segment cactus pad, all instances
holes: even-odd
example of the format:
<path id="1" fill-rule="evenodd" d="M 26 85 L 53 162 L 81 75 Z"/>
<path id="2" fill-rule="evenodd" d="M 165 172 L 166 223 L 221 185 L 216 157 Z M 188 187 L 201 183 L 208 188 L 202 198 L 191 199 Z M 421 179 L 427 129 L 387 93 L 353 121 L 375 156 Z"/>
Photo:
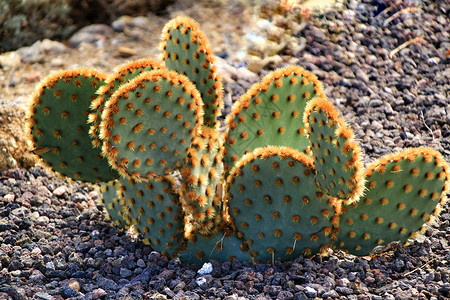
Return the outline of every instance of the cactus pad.
<path id="1" fill-rule="evenodd" d="M 268 74 L 261 82 L 256 84 L 234 104 L 231 113 L 226 119 L 229 129 L 225 143 L 226 153 L 224 160 L 226 171 L 233 167 L 234 163 L 247 152 L 251 152 L 258 147 L 264 147 L 269 145 L 290 147 L 300 151 L 305 151 L 309 143 L 304 132 L 303 115 L 307 102 L 315 96 L 324 97 L 322 86 L 314 75 L 297 66 L 290 66 Z"/>
<path id="2" fill-rule="evenodd" d="M 123 178 L 120 179 L 121 188 L 120 193 L 123 203 L 123 217 L 127 222 L 128 225 L 132 225 L 143 238 L 144 243 L 151 245 L 153 249 L 171 257 L 178 253 L 183 246 L 184 240 L 183 214 L 175 182 L 171 177 L 166 176 L 159 181 L 150 180 L 147 182 L 135 182 L 134 180 Z"/>
<path id="3" fill-rule="evenodd" d="M 365 195 L 359 201 L 344 207 L 340 220 L 340 232 L 338 236 L 339 247 L 357 255 L 368 255 L 375 246 L 389 243 L 393 241 L 399 241 L 403 243 L 439 212 L 450 186 L 450 168 L 439 153 L 435 149 L 422 147 L 409 149 L 385 156 L 371 164 L 366 171 L 367 178 Z"/>
<path id="4" fill-rule="evenodd" d="M 42 81 L 37 88 L 32 101 L 29 113 L 29 128 L 34 146 L 33 152 L 41 157 L 47 166 L 60 174 L 76 180 L 91 182 L 109 181 L 118 177 L 118 173 L 111 169 L 107 161 L 101 154 L 100 149 L 94 149 L 88 133 L 89 129 L 87 122 L 87 116 L 91 113 L 90 108 L 91 102 L 96 96 L 96 90 L 104 84 L 105 75 L 89 69 L 79 69 L 70 71 L 62 71 L 49 76 Z"/>
<path id="5" fill-rule="evenodd" d="M 161 70 L 146 72 L 119 88 L 107 102 L 102 117 L 100 138 L 104 140 L 103 147 L 103 152 L 113 166 L 124 176 L 130 176 L 138 181 L 166 174 L 182 166 L 193 138 L 197 134 L 202 123 L 202 103 L 198 92 L 188 78 L 173 71 Z"/>
<path id="6" fill-rule="evenodd" d="M 93 140 L 94 147 L 101 147 L 101 142 L 99 138 L 101 117 L 106 102 L 120 86 L 144 72 L 164 68 L 161 64 L 151 59 L 141 59 L 139 60 L 133 61 L 117 67 L 113 73 L 107 77 L 105 85 L 101 86 L 97 92 L 98 96 L 92 103 L 90 108 L 94 111 L 88 116 L 88 121 L 91 125 L 89 132 Z"/>
<path id="7" fill-rule="evenodd" d="M 253 152 L 245 155 L 231 172 L 227 182 L 229 213 L 234 220 L 234 225 L 238 231 L 238 236 L 247 243 L 252 255 L 256 261 L 265 262 L 273 260 L 286 260 L 294 258 L 301 254 L 310 255 L 326 249 L 331 242 L 332 224 L 334 217 L 334 209 L 320 191 L 314 187 L 314 168 L 312 159 L 304 154 L 291 148 L 270 146 L 266 148 L 258 148 Z"/>
<path id="8" fill-rule="evenodd" d="M 101 203 L 105 206 L 106 211 L 113 224 L 120 228 L 125 230 L 129 227 L 124 219 L 122 215 L 122 205 L 119 198 L 118 191 L 120 188 L 120 184 L 118 180 L 114 180 L 109 182 L 105 182 L 100 185 L 101 189 L 102 195 Z"/>
<path id="9" fill-rule="evenodd" d="M 350 202 L 356 201 L 363 191 L 364 187 L 363 167 L 360 157 L 360 147 L 354 140 L 354 135 L 352 130 L 347 125 L 330 102 L 323 98 L 315 98 L 309 102 L 305 110 L 304 119 L 307 134 L 310 141 L 310 148 L 314 160 L 316 176 L 316 184 L 328 196 L 346 200 Z"/>
<path id="10" fill-rule="evenodd" d="M 249 253 L 241 249 L 247 249 L 243 244 L 242 240 L 238 239 L 235 234 L 225 233 L 223 231 L 219 231 L 211 236 L 205 236 L 198 234 L 194 234 L 188 239 L 185 250 L 179 254 L 181 260 L 197 265 L 200 265 L 211 260 L 223 261 L 231 261 L 235 259 L 242 262 L 250 262 L 251 260 Z"/>
<path id="11" fill-rule="evenodd" d="M 203 126 L 199 136 L 195 137 L 189 150 L 185 166 L 181 172 L 184 184 L 182 185 L 184 198 L 183 204 L 183 208 L 186 215 L 186 237 L 189 237 L 191 231 L 206 235 L 210 235 L 212 231 L 218 229 L 217 225 L 221 222 L 222 208 L 222 195 L 217 193 L 219 184 L 223 183 L 223 142 L 220 135 L 214 129 Z"/>
<path id="12" fill-rule="evenodd" d="M 217 117 L 220 116 L 220 111 L 223 106 L 222 96 L 223 98 L 222 85 L 220 76 L 216 74 L 216 69 L 213 65 L 214 59 L 212 52 L 206 40 L 197 23 L 188 17 L 180 16 L 167 23 L 162 32 L 161 46 L 163 54 L 163 59 L 167 69 L 176 71 L 181 74 L 185 75 L 195 84 L 201 95 L 204 105 L 204 125 L 212 127 L 218 124 Z"/>

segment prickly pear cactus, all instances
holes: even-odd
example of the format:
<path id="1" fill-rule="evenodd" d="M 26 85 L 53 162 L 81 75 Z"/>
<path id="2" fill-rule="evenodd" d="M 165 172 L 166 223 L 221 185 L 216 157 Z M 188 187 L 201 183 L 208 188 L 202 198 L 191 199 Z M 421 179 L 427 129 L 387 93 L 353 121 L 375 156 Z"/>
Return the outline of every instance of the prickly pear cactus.
<path id="1" fill-rule="evenodd" d="M 77 180 L 88 182 L 96 182 L 109 181 L 118 177 L 117 172 L 109 167 L 107 160 L 102 156 L 99 149 L 94 149 L 88 133 L 90 129 L 86 119 L 91 112 L 90 107 L 91 103 L 96 97 L 96 92 L 98 88 L 105 84 L 106 75 L 89 69 L 78 69 L 78 70 L 58 72 L 49 76 L 40 83 L 33 96 L 28 118 L 28 125 L 34 147 L 33 152 L 43 159 L 46 165 L 61 175 Z"/>
<path id="2" fill-rule="evenodd" d="M 92 102 L 91 107 L 93 111 L 88 118 L 88 122 L 91 126 L 89 132 L 93 140 L 94 147 L 101 147 L 102 142 L 99 138 L 101 116 L 103 112 L 106 102 L 120 86 L 126 83 L 144 72 L 164 68 L 162 65 L 155 61 L 150 59 L 141 59 L 139 60 L 130 62 L 116 68 L 114 72 L 107 77 L 104 85 L 100 87 L 97 93 L 99 96 Z"/>
<path id="3" fill-rule="evenodd" d="M 450 189 L 450 167 L 436 150 L 429 148 L 409 149 L 385 156 L 363 168 L 361 152 L 351 129 L 324 95 L 322 86 L 315 76 L 297 66 L 289 66 L 270 73 L 237 101 L 226 119 L 227 131 L 220 133 L 218 119 L 222 102 L 220 76 L 216 74 L 210 49 L 197 24 L 189 18 L 180 17 L 170 21 L 163 31 L 161 44 L 164 66 L 152 60 L 141 60 L 120 66 L 109 76 L 87 69 L 60 72 L 50 76 L 37 86 L 29 112 L 29 129 L 36 154 L 53 170 L 72 179 L 90 182 L 102 182 L 103 202 L 113 223 L 124 229 L 134 229 L 153 249 L 171 257 L 178 256 L 189 263 L 200 264 L 211 259 L 262 262 L 293 259 L 300 255 L 314 255 L 330 247 L 344 250 L 357 255 L 368 255 L 375 246 L 393 241 L 404 242 L 438 214 Z"/>
<path id="4" fill-rule="evenodd" d="M 142 235 L 144 243 L 151 245 L 153 249 L 171 257 L 177 254 L 182 249 L 184 242 L 183 214 L 180 203 L 180 195 L 176 188 L 177 184 L 173 178 L 167 176 L 157 181 L 149 179 L 147 182 L 137 182 L 131 179 L 120 179 L 121 188 L 120 193 L 123 203 L 121 213 L 129 226 L 133 226 L 140 235 Z"/>
<path id="5" fill-rule="evenodd" d="M 194 84 L 200 92 L 204 105 L 204 125 L 214 127 L 220 125 L 217 119 L 221 114 L 221 108 L 223 108 L 223 96 L 221 78 L 216 72 L 216 67 L 213 66 L 214 60 L 212 52 L 204 35 L 199 29 L 198 23 L 188 17 L 180 16 L 167 23 L 162 32 L 162 38 L 161 47 L 163 55 L 162 56 L 168 70 L 174 70 L 180 74 L 186 75 Z"/>
<path id="6" fill-rule="evenodd" d="M 100 202 L 104 205 L 106 212 L 113 224 L 120 228 L 120 229 L 127 230 L 129 226 L 123 217 L 122 212 L 123 204 L 121 200 L 122 199 L 118 193 L 120 189 L 120 184 L 118 180 L 111 180 L 113 181 L 101 183 L 102 198 Z"/>
<path id="7" fill-rule="evenodd" d="M 203 112 L 201 98 L 194 85 L 184 76 L 173 71 L 161 70 L 146 72 L 130 81 L 118 89 L 106 103 L 102 118 L 100 136 L 103 141 L 103 153 L 114 168 L 118 170 L 121 175 L 139 180 L 143 180 L 165 175 L 182 166 L 192 140 L 198 134 L 202 121 Z"/>
<path id="8" fill-rule="evenodd" d="M 179 254 L 180 260 L 187 261 L 193 264 L 200 265 L 211 260 L 224 261 L 231 261 L 234 259 L 245 262 L 251 262 L 251 257 L 248 248 L 234 233 L 228 229 L 224 230 L 221 230 L 210 236 L 206 236 L 198 234 L 192 234 L 188 240 L 187 239 L 186 248 Z"/>
<path id="9" fill-rule="evenodd" d="M 223 181 L 223 141 L 218 133 L 210 127 L 203 127 L 200 134 L 194 138 L 186 159 L 186 163 L 181 172 L 183 179 L 182 190 L 183 188 L 183 208 L 186 215 L 185 219 L 186 237 L 188 237 L 192 231 L 205 235 L 210 235 L 216 231 L 222 220 L 223 206 L 222 200 L 223 196 L 221 192 L 220 186 Z"/>
<path id="10" fill-rule="evenodd" d="M 238 236 L 245 241 L 255 261 L 268 262 L 275 260 L 288 260 L 303 254 L 310 255 L 326 249 L 331 241 L 332 223 L 334 212 L 333 206 L 329 204 L 327 199 L 319 189 L 315 188 L 314 177 L 314 167 L 312 159 L 304 154 L 290 148 L 273 147 L 259 148 L 243 157 L 232 171 L 227 181 L 229 211 L 238 232 Z"/>
<path id="11" fill-rule="evenodd" d="M 308 101 L 317 96 L 324 97 L 322 85 L 313 74 L 297 66 L 290 66 L 268 74 L 261 82 L 256 84 L 234 104 L 231 113 L 226 119 L 229 129 L 226 135 L 226 140 L 225 144 L 226 154 L 224 158 L 225 167 L 228 172 L 236 161 L 246 153 L 252 151 L 257 148 L 272 145 L 290 147 L 304 152 L 309 143 L 304 131 L 303 114 Z"/>
<path id="12" fill-rule="evenodd" d="M 324 193 L 331 197 L 348 200 L 353 202 L 358 200 L 362 193 L 364 188 L 364 177 L 362 173 L 363 167 L 360 157 L 360 147 L 354 140 L 354 134 L 350 127 L 345 123 L 331 103 L 327 100 L 323 98 L 315 98 L 309 102 L 305 110 L 304 119 L 315 167 L 315 181 L 318 188 Z"/>
<path id="13" fill-rule="evenodd" d="M 364 196 L 357 201 L 344 206 L 339 228 L 340 232 L 338 236 L 338 247 L 357 255 L 368 255 L 374 247 L 394 241 L 406 242 L 408 238 L 413 238 L 415 233 L 420 230 L 424 223 L 432 220 L 439 212 L 449 188 L 450 169 L 440 154 L 435 149 L 422 147 L 402 151 L 384 156 L 369 165 L 365 173 L 367 181 Z"/>

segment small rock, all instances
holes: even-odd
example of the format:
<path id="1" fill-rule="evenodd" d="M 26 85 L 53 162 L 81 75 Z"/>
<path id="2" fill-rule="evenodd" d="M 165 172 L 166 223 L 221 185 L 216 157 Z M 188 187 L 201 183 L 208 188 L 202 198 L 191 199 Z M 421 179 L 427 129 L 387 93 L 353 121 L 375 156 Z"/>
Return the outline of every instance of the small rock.
<path id="1" fill-rule="evenodd" d="M 92 291 L 92 298 L 93 300 L 98 299 L 102 299 L 107 298 L 105 297 L 109 294 L 106 291 L 101 288 L 98 288 Z"/>
<path id="2" fill-rule="evenodd" d="M 19 54 L 17 52 L 13 51 L 14 52 L 8 52 L 1 54 L 0 55 L 0 66 L 5 69 L 13 69 L 20 66 L 21 62 L 21 58 Z"/>
<path id="3" fill-rule="evenodd" d="M 326 292 L 321 295 L 321 296 L 323 299 L 327 299 L 328 297 L 333 298 L 339 298 L 339 294 L 335 290 L 331 290 L 331 291 Z"/>
<path id="4" fill-rule="evenodd" d="M 45 292 L 38 292 L 34 294 L 33 299 L 38 300 L 52 300 L 53 298 L 53 296 Z"/>
<path id="5" fill-rule="evenodd" d="M 143 268 L 147 267 L 146 266 L 146 264 L 144 260 L 142 259 L 138 259 L 136 263 L 138 267 Z"/>
<path id="6" fill-rule="evenodd" d="M 120 268 L 120 276 L 123 278 L 127 278 L 132 276 L 133 272 L 130 270 L 126 268 Z"/>
<path id="7" fill-rule="evenodd" d="M 65 186 L 61 186 L 57 187 L 54 191 L 53 189 L 53 195 L 58 197 L 62 197 L 65 194 L 69 192 L 68 188 Z"/>
<path id="8" fill-rule="evenodd" d="M 75 290 L 80 291 L 81 287 L 79 282 L 75 280 L 69 280 L 68 285 L 70 287 L 74 289 Z"/>
<path id="9" fill-rule="evenodd" d="M 317 296 L 317 292 L 314 288 L 307 286 L 304 290 L 303 292 L 310 298 L 313 298 Z"/>
<path id="10" fill-rule="evenodd" d="M 101 40 L 103 40 L 112 35 L 114 29 L 104 24 L 93 24 L 85 27 L 81 29 L 72 36 L 69 40 L 70 46 L 73 48 L 77 48 L 80 44 L 84 43 L 93 44 Z"/>
<path id="11" fill-rule="evenodd" d="M 137 51 L 134 49 L 127 47 L 121 46 L 117 48 L 118 56 L 125 58 L 127 58 L 133 56 L 137 54 Z"/>

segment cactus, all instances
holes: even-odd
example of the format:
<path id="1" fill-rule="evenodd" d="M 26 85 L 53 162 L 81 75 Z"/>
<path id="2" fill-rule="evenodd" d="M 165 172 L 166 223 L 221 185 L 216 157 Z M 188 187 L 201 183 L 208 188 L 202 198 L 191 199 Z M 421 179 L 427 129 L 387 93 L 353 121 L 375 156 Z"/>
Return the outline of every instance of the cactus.
<path id="1" fill-rule="evenodd" d="M 121 198 L 117 191 L 120 189 L 120 184 L 118 180 L 111 180 L 113 181 L 101 183 L 102 198 L 100 202 L 104 205 L 107 215 L 114 225 L 126 231 L 129 227 L 123 216 L 121 211 L 122 209 Z"/>
<path id="2" fill-rule="evenodd" d="M 331 197 L 352 201 L 357 201 L 364 189 L 364 177 L 362 174 L 363 167 L 360 158 L 360 147 L 354 140 L 354 135 L 352 131 L 338 115 L 338 113 L 329 101 L 323 98 L 315 98 L 309 102 L 305 110 L 304 120 L 312 154 L 314 159 L 315 171 L 315 179 L 317 187 L 324 193 Z"/>
<path id="3" fill-rule="evenodd" d="M 357 202 L 350 203 L 342 208 L 341 220 L 339 228 L 340 232 L 338 236 L 338 247 L 348 250 L 356 255 L 368 255 L 375 246 L 395 241 L 406 242 L 408 238 L 413 238 L 417 230 L 418 232 L 425 222 L 430 222 L 439 212 L 444 202 L 446 193 L 449 189 L 450 168 L 439 152 L 431 148 L 422 147 L 402 151 L 387 155 L 371 163 L 366 170 L 366 191 L 364 196 Z"/>
<path id="4" fill-rule="evenodd" d="M 195 84 L 201 95 L 204 106 L 204 125 L 212 127 L 216 127 L 220 125 L 217 119 L 220 115 L 223 107 L 221 77 L 216 73 L 216 69 L 213 65 L 214 61 L 214 57 L 205 37 L 196 22 L 188 17 L 180 16 L 167 23 L 162 32 L 162 40 L 161 47 L 163 55 L 162 57 L 168 70 L 174 70 L 179 73 L 185 75 Z"/>
<path id="5" fill-rule="evenodd" d="M 161 70 L 155 70 L 150 72 L 145 72 L 119 88 L 106 103 L 102 116 L 100 138 L 104 141 L 102 149 L 103 153 L 114 168 L 118 170 L 121 175 L 139 180 L 165 175 L 182 166 L 183 161 L 187 154 L 190 144 L 202 125 L 202 105 L 200 96 L 194 85 L 184 76 L 173 71 Z M 144 122 L 149 118 L 152 122 Z"/>
<path id="6" fill-rule="evenodd" d="M 186 159 L 186 163 L 181 172 L 183 179 L 183 190 L 184 200 L 182 203 L 186 216 L 185 220 L 186 234 L 188 238 L 192 231 L 205 235 L 211 235 L 213 231 L 218 229 L 217 225 L 221 224 L 223 210 L 222 201 L 222 194 L 220 185 L 223 180 L 223 163 L 222 159 L 223 155 L 223 142 L 218 132 L 208 127 L 203 127 L 199 136 L 195 137 L 190 148 Z"/>
<path id="7" fill-rule="evenodd" d="M 86 68 L 70 71 L 61 71 L 49 76 L 39 84 L 34 93 L 28 116 L 28 125 L 34 147 L 32 151 L 43 159 L 45 165 L 62 175 L 77 180 L 92 182 L 110 181 L 118 177 L 117 172 L 109 167 L 106 159 L 101 155 L 100 150 L 92 148 L 92 141 L 88 134 L 89 130 L 87 123 L 87 117 L 91 113 L 90 106 L 92 101 L 96 96 L 96 90 L 104 84 L 106 75 Z"/>
<path id="8" fill-rule="evenodd" d="M 246 242 L 253 257 L 256 261 L 263 262 L 292 259 L 302 254 L 311 255 L 327 248 L 330 241 L 334 211 L 328 200 L 320 190 L 314 188 L 314 167 L 312 159 L 304 154 L 291 148 L 270 146 L 266 148 L 258 148 L 253 152 L 246 155 L 239 161 L 227 179 L 229 212 L 234 221 L 238 236 Z"/>
<path id="9" fill-rule="evenodd" d="M 106 78 L 105 84 L 98 91 L 99 96 L 92 102 L 91 107 L 93 111 L 88 117 L 88 123 L 91 124 L 89 132 L 93 140 L 94 147 L 100 147 L 102 143 L 99 138 L 100 130 L 100 121 L 106 102 L 122 84 L 126 83 L 144 72 L 163 68 L 164 67 L 152 59 L 140 59 L 142 60 L 133 61 L 117 67 L 113 73 Z"/>
<path id="10" fill-rule="evenodd" d="M 321 84 L 314 75 L 297 66 L 289 66 L 270 73 L 260 83 L 255 85 L 234 104 L 231 114 L 226 117 L 227 131 L 219 131 L 218 120 L 221 98 L 220 76 L 215 73 L 211 52 L 196 23 L 187 18 L 176 18 L 164 28 L 161 42 L 165 67 L 151 60 L 142 60 L 125 64 L 108 76 L 87 69 L 61 72 L 50 76 L 38 86 L 30 109 L 29 127 L 35 151 L 49 167 L 63 175 L 89 182 L 101 181 L 104 205 L 113 223 L 124 229 L 134 229 L 153 249 L 171 257 L 177 256 L 188 262 L 199 264 L 211 259 L 262 262 L 293 259 L 299 255 L 312 255 L 330 248 L 341 249 L 357 255 L 368 255 L 376 245 L 397 240 L 404 242 L 439 213 L 450 187 L 450 167 L 436 150 L 429 148 L 415 148 L 387 155 L 364 167 L 361 161 L 361 151 L 350 128 L 325 96 Z"/>
<path id="11" fill-rule="evenodd" d="M 131 179 L 122 178 L 120 181 L 121 187 L 119 193 L 122 200 L 122 206 L 121 213 L 129 226 L 133 226 L 139 234 L 143 235 L 143 242 L 152 246 L 153 249 L 160 252 L 164 255 L 173 256 L 180 251 L 184 243 L 184 239 L 183 214 L 180 203 L 180 195 L 176 187 L 176 181 L 172 178 L 167 176 L 157 181 L 149 179 L 147 182 L 137 182 Z"/>
<path id="12" fill-rule="evenodd" d="M 224 229 L 210 236 L 206 236 L 198 234 L 191 234 L 184 249 L 179 255 L 181 260 L 201 265 L 203 263 L 211 260 L 224 261 L 231 261 L 234 259 L 241 261 L 251 261 L 251 257 L 247 247 L 230 229 Z"/>
<path id="13" fill-rule="evenodd" d="M 314 75 L 297 66 L 290 66 L 268 74 L 261 82 L 256 84 L 234 104 L 230 115 L 225 119 L 230 131 L 226 132 L 225 155 L 224 159 L 226 171 L 230 170 L 235 162 L 246 153 L 250 152 L 259 147 L 264 147 L 269 145 L 288 146 L 303 152 L 309 144 L 304 131 L 303 114 L 307 102 L 316 96 L 325 97 L 321 84 Z"/>

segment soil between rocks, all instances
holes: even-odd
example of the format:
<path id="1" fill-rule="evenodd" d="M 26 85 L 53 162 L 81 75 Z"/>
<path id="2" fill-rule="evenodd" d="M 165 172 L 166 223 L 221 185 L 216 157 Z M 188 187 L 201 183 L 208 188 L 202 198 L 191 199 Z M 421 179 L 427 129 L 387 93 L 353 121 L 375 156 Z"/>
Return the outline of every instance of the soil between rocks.
<path id="1" fill-rule="evenodd" d="M 0 173 L 0 299 L 302 299 L 450 299 L 450 209 L 448 201 L 438 220 L 428 226 L 424 234 L 407 247 L 397 246 L 375 258 L 356 257 L 339 252 L 330 252 L 328 256 L 308 258 L 300 257 L 293 261 L 273 264 L 221 263 L 212 260 L 213 272 L 204 276 L 197 273 L 199 266 L 186 265 L 175 259 L 170 260 L 144 245 L 138 238 L 119 231 L 106 219 L 97 200 L 101 197 L 98 188 L 62 180 L 37 167 L 29 169 L 10 169 Z M 324 85 L 326 95 L 340 110 L 361 143 L 366 161 L 405 147 L 428 145 L 436 148 L 450 162 L 450 1 L 397 1 L 365 0 L 360 2 L 346 1 L 330 10 L 313 14 L 300 35 L 306 38 L 305 48 L 293 56 L 282 56 L 285 63 L 296 63 L 317 75 Z M 54 70 L 87 66 L 109 73 L 117 65 L 130 59 L 158 56 L 159 32 L 168 18 L 151 16 L 129 19 L 123 18 L 109 26 L 89 27 L 79 42 L 74 38 L 65 45 L 43 42 L 32 47 L 17 51 L 23 61 L 19 66 L 3 66 L 0 75 L 3 122 L 9 118 L 22 118 L 26 103 L 37 80 Z M 189 5 L 185 3 L 172 7 L 172 16 L 182 12 L 196 19 L 208 37 L 215 53 L 224 59 L 218 59 L 219 69 L 224 72 L 226 99 L 225 114 L 233 102 L 263 75 L 276 66 L 267 66 L 258 76 L 244 69 L 238 53 L 244 46 L 242 38 L 248 30 L 254 26 L 251 11 L 244 6 L 208 6 L 204 4 Z M 394 54 L 390 53 L 399 46 L 417 37 L 417 41 Z M 26 146 L 15 133 L 16 148 L 22 149 Z M 415 12 L 404 10 L 409 7 L 421 7 Z M 239 23 L 233 22 L 237 14 L 243 19 Z"/>

